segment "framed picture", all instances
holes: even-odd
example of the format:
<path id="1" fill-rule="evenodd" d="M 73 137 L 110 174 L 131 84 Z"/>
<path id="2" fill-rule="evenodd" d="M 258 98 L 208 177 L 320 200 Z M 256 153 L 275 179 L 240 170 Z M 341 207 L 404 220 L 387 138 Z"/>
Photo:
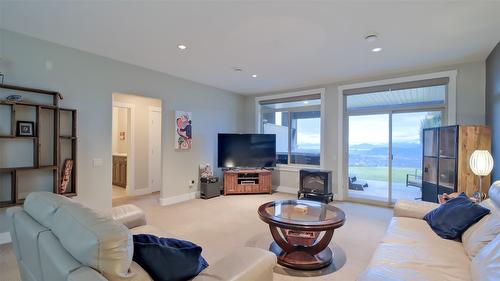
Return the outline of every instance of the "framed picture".
<path id="1" fill-rule="evenodd" d="M 188 150 L 192 148 L 192 125 L 191 112 L 179 111 L 175 111 L 175 138 L 174 145 L 175 149 L 184 150 Z"/>
<path id="2" fill-rule="evenodd" d="M 28 121 L 17 121 L 17 136 L 31 136 L 29 137 L 35 136 L 34 126 L 34 122 Z"/>

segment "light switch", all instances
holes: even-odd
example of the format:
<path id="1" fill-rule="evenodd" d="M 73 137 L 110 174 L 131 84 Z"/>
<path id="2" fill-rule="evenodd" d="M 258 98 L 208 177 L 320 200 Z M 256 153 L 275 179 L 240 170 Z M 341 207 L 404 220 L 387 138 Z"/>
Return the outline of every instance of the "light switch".
<path id="1" fill-rule="evenodd" d="M 100 158 L 96 158 L 94 159 L 93 160 L 93 167 L 99 167 L 103 165 L 103 160 Z"/>

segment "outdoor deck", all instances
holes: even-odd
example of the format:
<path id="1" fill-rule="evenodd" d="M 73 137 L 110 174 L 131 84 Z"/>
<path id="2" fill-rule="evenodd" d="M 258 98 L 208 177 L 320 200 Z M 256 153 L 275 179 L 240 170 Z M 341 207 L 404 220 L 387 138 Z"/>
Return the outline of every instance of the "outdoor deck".
<path id="1" fill-rule="evenodd" d="M 384 181 L 367 180 L 368 186 L 363 191 L 359 190 L 353 190 L 349 189 L 349 197 L 366 199 L 382 201 L 387 201 L 388 193 L 388 183 Z M 421 189 L 417 187 L 410 186 L 406 187 L 404 183 L 393 183 L 392 192 L 392 197 L 393 203 L 399 199 L 406 199 L 413 200 L 421 198 Z"/>

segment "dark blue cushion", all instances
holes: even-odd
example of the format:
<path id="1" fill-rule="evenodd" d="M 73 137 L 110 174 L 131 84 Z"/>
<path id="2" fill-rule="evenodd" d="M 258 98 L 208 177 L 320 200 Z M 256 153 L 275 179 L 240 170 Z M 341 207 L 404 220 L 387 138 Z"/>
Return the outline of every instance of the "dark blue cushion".
<path id="1" fill-rule="evenodd" d="M 457 197 L 449 200 L 437 208 L 429 212 L 424 218 L 436 234 L 445 239 L 456 239 L 460 238 L 463 232 L 490 212 L 490 210 L 472 202 L 463 192 Z"/>
<path id="2" fill-rule="evenodd" d="M 156 236 L 147 234 L 133 235 L 134 247 L 134 251 L 133 260 L 139 264 L 151 277 L 154 281 L 164 281 L 187 280 L 193 278 L 208 266 L 206 260 L 201 256 L 202 248 L 196 244 L 186 241 L 170 238 L 160 238 Z"/>

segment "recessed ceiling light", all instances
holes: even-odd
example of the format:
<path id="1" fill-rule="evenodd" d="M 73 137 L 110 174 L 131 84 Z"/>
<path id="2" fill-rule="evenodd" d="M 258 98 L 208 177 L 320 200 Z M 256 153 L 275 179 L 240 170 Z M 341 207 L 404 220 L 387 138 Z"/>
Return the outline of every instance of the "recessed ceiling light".
<path id="1" fill-rule="evenodd" d="M 377 34 L 371 33 L 373 34 L 369 34 L 365 36 L 365 40 L 368 42 L 375 42 L 378 38 Z"/>
<path id="2" fill-rule="evenodd" d="M 176 47 L 178 47 L 178 49 L 182 50 L 186 50 L 187 48 L 187 46 L 182 44 L 180 44 Z"/>
<path id="3" fill-rule="evenodd" d="M 241 72 L 244 70 L 240 67 L 234 67 L 233 70 L 237 72 Z"/>
<path id="4" fill-rule="evenodd" d="M 309 103 L 309 101 L 305 101 L 302 103 L 307 104 Z"/>
<path id="5" fill-rule="evenodd" d="M 379 47 L 375 47 L 377 48 L 374 48 L 370 51 L 375 52 L 379 52 L 383 49 Z"/>
<path id="6" fill-rule="evenodd" d="M 253 78 L 257 78 L 257 74 L 252 74 L 251 77 Z"/>

